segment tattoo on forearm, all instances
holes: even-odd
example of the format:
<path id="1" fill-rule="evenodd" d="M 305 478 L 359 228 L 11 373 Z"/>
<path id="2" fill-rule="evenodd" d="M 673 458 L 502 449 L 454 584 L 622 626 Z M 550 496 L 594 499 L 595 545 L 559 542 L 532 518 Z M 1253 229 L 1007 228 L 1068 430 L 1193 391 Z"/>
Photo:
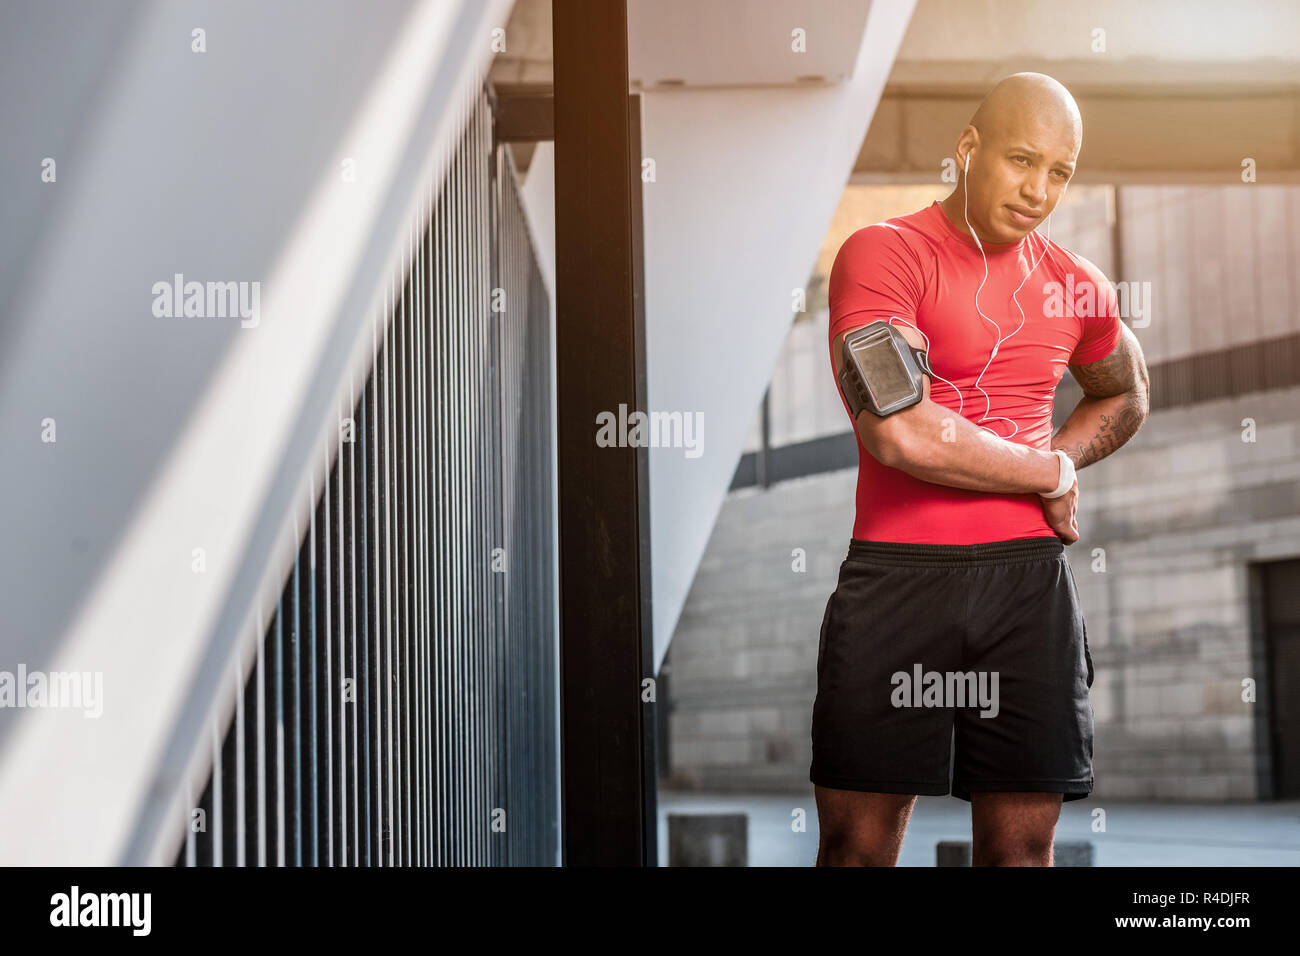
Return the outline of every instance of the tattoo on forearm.
<path id="1" fill-rule="evenodd" d="M 1087 442 L 1078 442 L 1064 449 L 1074 462 L 1076 468 L 1081 468 L 1108 456 L 1122 446 L 1138 431 L 1146 416 L 1146 403 L 1143 397 L 1136 393 L 1128 393 L 1117 414 L 1100 414 L 1097 434 Z"/>
<path id="2" fill-rule="evenodd" d="M 1078 469 L 1106 457 L 1126 443 L 1138 430 L 1147 417 L 1149 380 L 1141 350 L 1131 332 L 1126 327 L 1119 343 L 1111 355 L 1094 363 L 1069 368 L 1087 396 L 1094 399 L 1105 399 L 1123 395 L 1123 402 L 1110 414 L 1101 414 L 1096 434 L 1086 441 L 1063 447 Z"/>

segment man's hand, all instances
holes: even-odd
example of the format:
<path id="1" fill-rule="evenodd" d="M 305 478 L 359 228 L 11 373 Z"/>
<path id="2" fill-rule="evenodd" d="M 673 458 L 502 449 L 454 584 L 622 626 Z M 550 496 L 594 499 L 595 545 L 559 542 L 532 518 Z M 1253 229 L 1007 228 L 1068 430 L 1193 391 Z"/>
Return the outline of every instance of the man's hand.
<path id="1" fill-rule="evenodd" d="M 1068 545 L 1077 542 L 1079 535 L 1076 520 L 1078 493 L 1077 478 L 1067 493 L 1061 497 L 1050 499 L 1040 496 L 1040 500 L 1046 520 L 1058 537 Z"/>

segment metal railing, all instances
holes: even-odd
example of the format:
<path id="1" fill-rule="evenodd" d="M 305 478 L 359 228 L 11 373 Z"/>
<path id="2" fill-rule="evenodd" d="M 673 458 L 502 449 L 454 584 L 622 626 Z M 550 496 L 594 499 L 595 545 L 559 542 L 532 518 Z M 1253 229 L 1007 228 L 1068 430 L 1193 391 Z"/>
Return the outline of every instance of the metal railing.
<path id="1" fill-rule="evenodd" d="M 273 616 L 225 726 L 211 726 L 211 775 L 193 807 L 177 865 L 549 865 L 557 862 L 559 840 L 557 651 L 550 304 L 528 231 L 510 153 L 493 139 L 490 93 L 481 89 L 466 110 L 464 129 L 441 184 L 430 185 L 423 224 L 412 228 L 405 266 L 391 281 L 383 314 L 373 325 L 372 366 L 361 393 L 341 404 L 338 438 L 325 453 L 332 463 Z"/>

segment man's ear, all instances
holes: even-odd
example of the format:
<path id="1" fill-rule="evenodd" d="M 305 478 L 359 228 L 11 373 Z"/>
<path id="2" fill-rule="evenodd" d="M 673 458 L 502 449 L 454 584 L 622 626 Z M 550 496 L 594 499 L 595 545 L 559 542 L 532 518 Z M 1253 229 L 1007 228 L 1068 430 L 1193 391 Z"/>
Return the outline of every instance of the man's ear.
<path id="1" fill-rule="evenodd" d="M 965 169 L 965 164 L 975 150 L 979 148 L 980 140 L 978 128 L 968 124 L 959 135 L 955 151 L 959 167 Z"/>

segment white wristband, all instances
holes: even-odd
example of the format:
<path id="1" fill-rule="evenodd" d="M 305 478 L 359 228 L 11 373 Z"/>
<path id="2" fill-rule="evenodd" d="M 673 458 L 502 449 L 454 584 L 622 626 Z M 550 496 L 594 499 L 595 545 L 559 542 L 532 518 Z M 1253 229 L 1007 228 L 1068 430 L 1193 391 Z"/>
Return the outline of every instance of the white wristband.
<path id="1" fill-rule="evenodd" d="M 1065 495 L 1074 484 L 1076 477 L 1075 466 L 1064 450 L 1057 449 L 1053 452 L 1060 460 L 1060 469 L 1057 487 L 1051 493 L 1041 494 L 1042 498 L 1055 499 Z"/>

